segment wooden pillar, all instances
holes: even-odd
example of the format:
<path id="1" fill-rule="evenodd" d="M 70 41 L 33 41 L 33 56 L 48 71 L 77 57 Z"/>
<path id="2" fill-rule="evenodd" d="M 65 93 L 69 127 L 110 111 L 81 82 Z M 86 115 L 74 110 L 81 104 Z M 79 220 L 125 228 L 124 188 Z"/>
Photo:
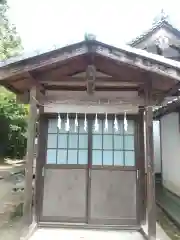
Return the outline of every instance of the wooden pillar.
<path id="1" fill-rule="evenodd" d="M 140 219 L 140 223 L 143 224 L 145 223 L 146 219 L 146 185 L 145 166 L 145 157 L 144 138 L 144 116 L 145 108 L 143 107 L 139 107 L 139 114 L 138 133 L 139 139 L 138 137 L 139 147 L 138 164 L 138 168 L 140 171 L 139 183 L 140 197 L 139 205 Z"/>
<path id="2" fill-rule="evenodd" d="M 36 130 L 37 110 L 37 101 L 36 103 L 37 90 L 35 86 L 33 86 L 30 91 L 30 105 L 29 112 L 27 138 L 27 153 L 26 158 L 25 177 L 25 187 L 24 206 L 24 212 L 23 212 L 25 224 L 26 224 L 30 225 L 33 221 L 32 203 L 33 197 L 33 190 L 32 186 L 33 174 L 33 166 L 35 154 L 35 144 Z"/>
<path id="3" fill-rule="evenodd" d="M 154 160 L 153 139 L 153 110 L 151 105 L 152 105 L 151 89 L 150 85 L 146 90 L 146 94 L 145 99 L 146 99 L 145 118 L 145 157 L 146 161 L 147 179 L 147 214 L 148 234 L 148 240 L 155 240 L 156 238 L 156 211 L 155 190 L 155 181 L 154 164 Z"/>
<path id="4" fill-rule="evenodd" d="M 41 209 L 42 211 L 42 206 L 43 198 L 42 200 L 43 194 L 43 185 L 44 177 L 42 176 L 42 172 L 45 162 L 46 156 L 46 152 L 45 150 L 47 146 L 47 130 L 48 126 L 47 120 L 44 116 L 44 108 L 45 107 L 41 106 L 39 108 L 39 112 L 38 135 L 38 141 L 37 150 L 36 165 L 35 192 L 35 198 L 34 196 L 35 202 L 35 214 L 36 220 L 38 223 L 40 219 Z"/>

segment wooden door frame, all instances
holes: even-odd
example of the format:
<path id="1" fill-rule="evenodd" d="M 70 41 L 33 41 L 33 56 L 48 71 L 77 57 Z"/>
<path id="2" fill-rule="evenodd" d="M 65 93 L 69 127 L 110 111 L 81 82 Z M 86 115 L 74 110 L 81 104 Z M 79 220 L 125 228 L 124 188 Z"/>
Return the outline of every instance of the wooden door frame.
<path id="1" fill-rule="evenodd" d="M 38 145 L 37 149 L 36 168 L 36 175 L 35 186 L 36 184 L 35 193 L 35 207 L 37 222 L 39 222 L 42 214 L 42 207 L 44 192 L 44 178 L 43 173 L 46 159 L 47 139 L 48 123 L 48 119 L 44 113 L 42 107 L 39 112 L 39 116 L 38 135 Z"/>
<path id="2" fill-rule="evenodd" d="M 48 120 L 57 117 L 57 113 L 45 113 L 41 109 L 39 116 L 39 126 L 38 147 L 38 151 L 36 165 L 36 192 L 35 196 L 36 201 L 35 204 L 36 210 L 37 222 L 39 222 L 41 217 L 42 217 L 42 210 L 44 191 L 44 177 L 42 173 L 45 166 L 46 160 L 47 143 L 48 131 Z M 89 215 L 90 207 L 91 182 L 89 171 L 91 170 L 92 160 L 92 120 L 88 121 L 88 125 L 91 129 L 88 133 L 88 158 L 87 181 L 87 222 L 88 224 L 90 213 Z M 139 143 L 139 119 L 138 115 L 130 115 L 129 118 L 130 119 L 135 121 L 135 144 L 136 172 L 140 169 L 139 160 L 139 154 L 140 150 Z M 140 224 L 140 211 L 141 207 L 138 200 L 143 196 L 141 196 L 140 185 L 139 181 L 136 177 L 136 198 L 137 220 L 137 224 Z M 91 114 L 89 118 L 90 119 L 96 115 L 92 114 Z M 120 119 L 124 119 L 122 115 L 120 115 Z M 109 114 L 112 115 L 114 114 Z"/>

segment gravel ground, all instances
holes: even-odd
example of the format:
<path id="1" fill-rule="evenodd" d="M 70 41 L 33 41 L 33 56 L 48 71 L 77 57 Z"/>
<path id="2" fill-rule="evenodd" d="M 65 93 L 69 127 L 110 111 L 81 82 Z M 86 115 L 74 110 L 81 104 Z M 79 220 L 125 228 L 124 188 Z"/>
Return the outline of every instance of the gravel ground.
<path id="1" fill-rule="evenodd" d="M 0 228 L 0 240 L 19 240 L 21 235 L 21 231 L 23 227 L 22 220 L 22 218 L 18 217 L 10 221 L 6 224 L 2 225 L 4 226 Z"/>
<path id="2" fill-rule="evenodd" d="M 173 240 L 180 240 L 180 230 L 167 216 L 158 206 L 157 208 L 157 220 L 158 222 L 164 230 L 169 237 Z"/>

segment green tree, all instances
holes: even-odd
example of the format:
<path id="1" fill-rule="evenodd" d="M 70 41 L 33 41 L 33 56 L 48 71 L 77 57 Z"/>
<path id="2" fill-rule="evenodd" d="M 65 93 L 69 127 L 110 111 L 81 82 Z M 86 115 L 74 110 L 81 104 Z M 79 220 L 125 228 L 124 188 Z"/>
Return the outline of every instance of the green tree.
<path id="1" fill-rule="evenodd" d="M 15 26 L 10 23 L 8 18 L 7 15 L 8 6 L 7 4 L 7 0 L 0 0 L 0 60 L 3 60 L 10 57 L 18 55 L 21 52 L 22 48 L 20 38 L 17 33 L 16 30 Z"/>
<path id="2" fill-rule="evenodd" d="M 26 147 L 26 118 L 28 110 L 26 105 L 20 104 L 16 104 L 16 96 L 2 87 L 0 87 L 0 156 L 2 160 L 4 157 L 17 158 L 21 158 L 25 155 Z M 9 21 L 7 14 L 8 7 L 7 0 L 0 0 L 0 61 L 11 57 L 20 54 L 22 49 L 20 38 L 17 33 L 15 28 Z"/>
<path id="3" fill-rule="evenodd" d="M 16 96 L 12 93 L 1 87 L 0 90 L 0 145 L 0 152 L 1 158 L 5 157 L 16 158 L 20 158 L 24 157 L 26 149 L 26 136 L 27 122 L 26 120 L 28 112 L 28 107 L 23 104 L 18 104 L 16 101 Z"/>

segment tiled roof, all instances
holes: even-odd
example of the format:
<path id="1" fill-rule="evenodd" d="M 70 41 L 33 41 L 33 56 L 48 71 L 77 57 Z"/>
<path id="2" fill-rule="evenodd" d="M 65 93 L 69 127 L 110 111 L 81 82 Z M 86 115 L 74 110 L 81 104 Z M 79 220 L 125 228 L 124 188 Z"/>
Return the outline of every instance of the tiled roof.
<path id="1" fill-rule="evenodd" d="M 166 19 L 162 19 L 162 20 L 157 22 L 154 24 L 153 24 L 152 28 L 151 28 L 140 35 L 134 39 L 127 43 L 129 45 L 133 47 L 137 46 L 136 45 L 144 40 L 152 34 L 157 30 L 161 28 L 162 27 L 166 28 L 176 35 L 180 37 L 180 30 L 179 30 L 170 24 Z"/>

